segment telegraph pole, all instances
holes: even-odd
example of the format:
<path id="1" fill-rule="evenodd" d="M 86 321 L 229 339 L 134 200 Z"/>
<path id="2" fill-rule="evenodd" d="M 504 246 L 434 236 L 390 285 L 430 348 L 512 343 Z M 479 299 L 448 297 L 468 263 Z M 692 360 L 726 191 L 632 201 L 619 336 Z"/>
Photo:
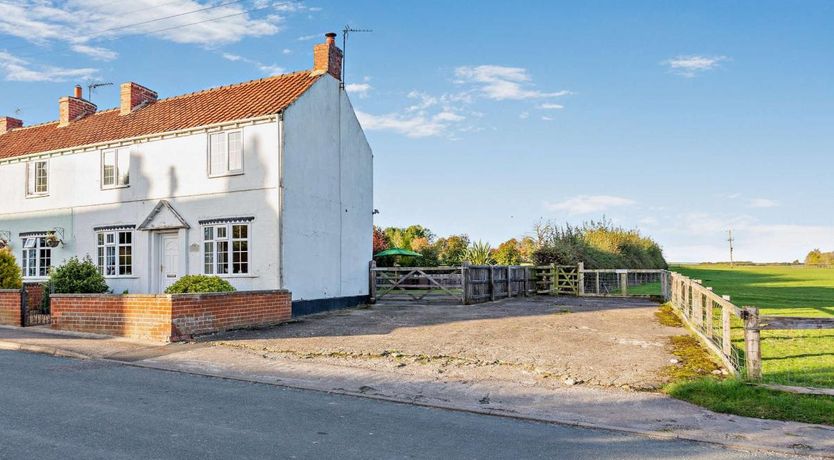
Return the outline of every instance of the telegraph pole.
<path id="1" fill-rule="evenodd" d="M 735 240 L 734 241 L 732 230 L 731 228 L 728 232 L 729 236 L 727 242 L 728 240 L 729 244 L 730 264 L 731 268 L 734 267 L 734 258 L 733 253 L 734 249 L 733 244 Z"/>

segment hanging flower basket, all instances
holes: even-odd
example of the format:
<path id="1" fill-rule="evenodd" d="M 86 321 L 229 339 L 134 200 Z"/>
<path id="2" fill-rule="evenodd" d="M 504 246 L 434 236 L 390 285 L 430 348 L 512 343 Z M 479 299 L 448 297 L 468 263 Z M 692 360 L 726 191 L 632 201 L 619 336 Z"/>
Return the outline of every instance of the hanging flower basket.
<path id="1" fill-rule="evenodd" d="M 9 247 L 9 243 L 8 241 L 4 239 L 0 239 L 0 251 Z"/>
<path id="2" fill-rule="evenodd" d="M 55 232 L 48 232 L 45 238 L 45 243 L 48 247 L 53 248 L 57 247 L 62 241 L 61 240 Z"/>

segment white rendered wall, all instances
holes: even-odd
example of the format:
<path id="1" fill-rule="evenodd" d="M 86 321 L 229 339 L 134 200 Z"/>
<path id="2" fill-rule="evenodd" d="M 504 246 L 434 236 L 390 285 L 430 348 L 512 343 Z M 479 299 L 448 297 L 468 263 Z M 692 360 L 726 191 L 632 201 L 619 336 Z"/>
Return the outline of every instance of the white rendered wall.
<path id="1" fill-rule="evenodd" d="M 131 146 L 130 187 L 110 190 L 101 190 L 101 159 L 99 150 L 49 158 L 49 196 L 36 198 L 25 198 L 25 163 L 0 163 L 0 231 L 10 231 L 14 253 L 19 260 L 23 246 L 18 233 L 50 230 L 55 227 L 64 227 L 66 245 L 52 250 L 53 266 L 72 256 L 96 255 L 95 227 L 125 224 L 138 226 L 162 198 L 168 200 L 192 228 L 180 231 L 180 274 L 202 274 L 201 229 L 198 220 L 253 216 L 250 239 L 250 275 L 243 277 L 229 277 L 230 282 L 239 289 L 270 289 L 278 287 L 278 131 L 276 121 L 243 127 L 244 143 L 244 175 L 215 178 L 207 177 L 207 133 L 137 143 Z M 153 292 L 151 258 L 152 233 L 135 230 L 133 276 L 128 278 L 109 278 L 108 283 L 115 292 Z"/>
<path id="2" fill-rule="evenodd" d="M 364 295 L 368 295 L 368 265 L 372 255 L 372 153 L 348 100 L 336 79 L 327 77 L 321 79 L 285 112 L 283 233 L 282 237 L 284 276 L 284 287 L 293 291 L 293 300 L 305 300 Z"/>

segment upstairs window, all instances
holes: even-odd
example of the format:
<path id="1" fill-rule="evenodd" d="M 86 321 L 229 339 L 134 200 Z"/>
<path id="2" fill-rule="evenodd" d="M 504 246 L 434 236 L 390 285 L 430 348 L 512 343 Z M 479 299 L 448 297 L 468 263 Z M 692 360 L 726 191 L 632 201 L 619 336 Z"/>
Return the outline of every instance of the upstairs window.
<path id="1" fill-rule="evenodd" d="M 204 226 L 204 273 L 208 275 L 240 275 L 249 273 L 249 224 L 243 223 L 230 223 L 226 224 Z"/>
<path id="2" fill-rule="evenodd" d="M 229 132 L 214 133 L 209 135 L 209 176 L 212 177 L 243 173 L 243 156 L 242 131 L 231 131 Z"/>
<path id="3" fill-rule="evenodd" d="M 35 160 L 37 161 L 32 161 L 27 164 L 27 196 L 43 196 L 48 195 L 48 160 Z"/>
<path id="4" fill-rule="evenodd" d="M 97 258 L 99 270 L 103 276 L 128 276 L 132 275 L 132 231 L 113 231 L 111 232 L 99 232 L 97 235 Z"/>
<path id="5" fill-rule="evenodd" d="M 128 149 L 115 149 L 113 150 L 106 150 L 102 152 L 102 159 L 101 178 L 102 188 L 110 188 L 125 187 L 129 185 L 130 153 Z"/>
<path id="6" fill-rule="evenodd" d="M 51 265 L 51 248 L 46 245 L 46 237 L 28 237 L 23 239 L 22 261 L 23 277 L 47 277 Z"/>

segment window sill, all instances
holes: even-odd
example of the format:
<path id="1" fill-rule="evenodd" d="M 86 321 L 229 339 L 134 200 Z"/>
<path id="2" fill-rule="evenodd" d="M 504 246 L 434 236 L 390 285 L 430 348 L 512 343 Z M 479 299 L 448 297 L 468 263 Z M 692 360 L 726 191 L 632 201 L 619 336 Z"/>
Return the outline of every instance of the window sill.
<path id="1" fill-rule="evenodd" d="M 260 277 L 258 275 L 250 274 L 225 274 L 221 275 L 205 275 L 208 276 L 216 276 L 223 279 L 228 278 L 232 279 L 239 278 L 256 278 Z"/>
<path id="2" fill-rule="evenodd" d="M 209 179 L 236 176 L 244 175 L 244 171 L 238 171 L 236 172 L 232 172 L 220 174 L 209 174 L 208 177 Z"/>
<path id="3" fill-rule="evenodd" d="M 123 279 L 137 279 L 140 277 L 133 275 L 108 275 L 104 276 L 104 278 L 109 280 L 110 279 L 116 280 Z"/>
<path id="4" fill-rule="evenodd" d="M 21 279 L 25 282 L 44 282 L 49 280 L 49 277 L 25 277 L 25 276 Z"/>
<path id="5" fill-rule="evenodd" d="M 130 185 L 121 185 L 117 186 L 102 186 L 101 189 L 103 191 L 112 190 L 116 190 L 130 188 Z"/>
<path id="6" fill-rule="evenodd" d="M 45 193 L 41 194 L 28 194 L 26 195 L 26 199 L 32 199 L 48 197 L 49 195 L 49 193 Z"/>

